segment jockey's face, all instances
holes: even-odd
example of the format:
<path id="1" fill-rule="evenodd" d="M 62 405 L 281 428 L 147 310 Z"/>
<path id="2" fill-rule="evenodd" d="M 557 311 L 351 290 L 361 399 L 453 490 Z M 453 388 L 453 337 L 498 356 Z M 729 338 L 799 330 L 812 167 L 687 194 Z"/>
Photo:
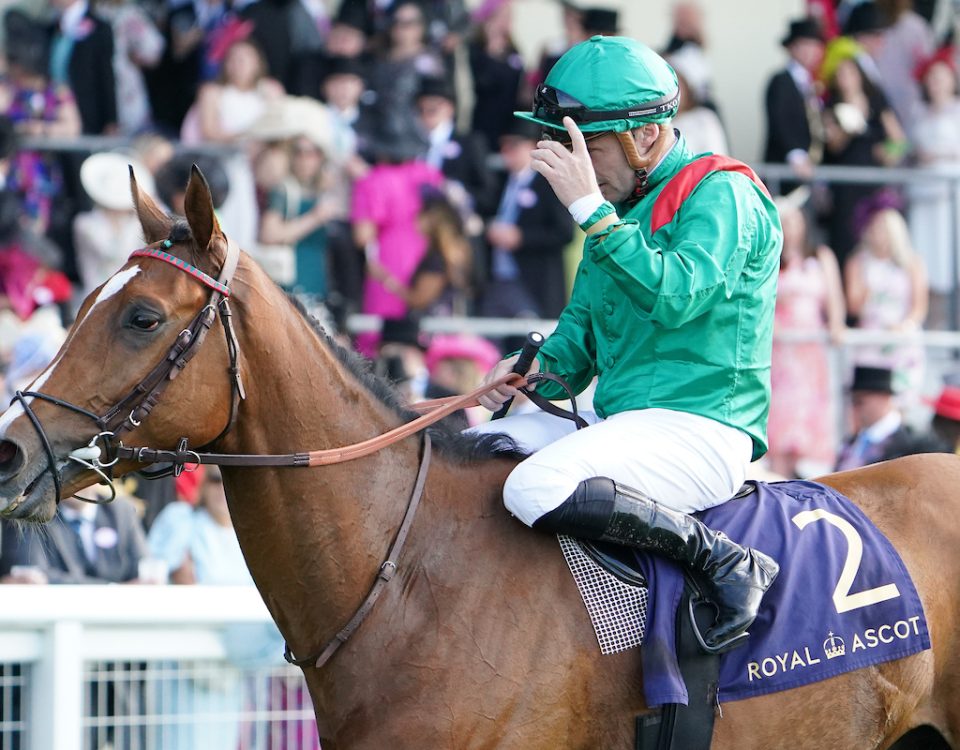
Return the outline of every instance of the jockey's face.
<path id="1" fill-rule="evenodd" d="M 635 183 L 635 174 L 628 162 L 617 136 L 612 133 L 606 133 L 587 141 L 586 145 L 593 165 L 600 191 L 604 198 L 613 203 L 621 202 L 630 196 L 633 191 Z"/>

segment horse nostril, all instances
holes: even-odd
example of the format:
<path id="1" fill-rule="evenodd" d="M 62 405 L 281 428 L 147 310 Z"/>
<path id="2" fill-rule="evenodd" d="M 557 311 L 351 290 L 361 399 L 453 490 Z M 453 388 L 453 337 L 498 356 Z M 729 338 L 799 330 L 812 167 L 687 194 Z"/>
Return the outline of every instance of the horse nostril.
<path id="1" fill-rule="evenodd" d="M 11 476 L 17 474 L 23 463 L 23 455 L 21 449 L 14 443 L 3 439 L 0 443 L 0 476 L 5 475 Z"/>

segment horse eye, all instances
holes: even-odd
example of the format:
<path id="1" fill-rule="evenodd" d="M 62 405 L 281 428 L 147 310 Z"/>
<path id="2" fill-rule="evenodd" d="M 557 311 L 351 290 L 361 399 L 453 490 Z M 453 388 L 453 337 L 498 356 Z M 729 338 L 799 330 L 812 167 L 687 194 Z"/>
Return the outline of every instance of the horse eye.
<path id="1" fill-rule="evenodd" d="M 160 317 L 154 313 L 143 311 L 136 311 L 131 315 L 128 326 L 138 331 L 149 332 L 156 330 L 160 324 Z"/>

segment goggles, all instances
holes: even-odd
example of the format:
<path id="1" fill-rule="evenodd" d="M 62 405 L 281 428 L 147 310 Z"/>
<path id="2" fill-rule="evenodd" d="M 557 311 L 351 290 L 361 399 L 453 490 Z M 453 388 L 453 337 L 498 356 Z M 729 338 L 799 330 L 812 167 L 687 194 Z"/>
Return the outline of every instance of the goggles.
<path id="1" fill-rule="evenodd" d="M 541 131 L 540 140 L 545 141 L 554 141 L 559 143 L 569 150 L 572 150 L 572 140 L 569 134 L 566 130 L 558 130 L 550 128 L 545 128 Z M 585 142 L 589 142 L 605 135 L 611 131 L 602 131 L 594 133 L 583 133 Z"/>
<path id="2" fill-rule="evenodd" d="M 614 110 L 599 110 L 591 109 L 570 95 L 546 84 L 542 84 L 538 88 L 534 98 L 532 116 L 538 119 L 547 119 L 559 122 L 566 116 L 571 117 L 577 125 L 611 120 L 640 118 L 660 115 L 673 111 L 678 106 L 680 95 L 679 88 L 673 93 L 654 101 L 641 104 L 631 108 Z"/>

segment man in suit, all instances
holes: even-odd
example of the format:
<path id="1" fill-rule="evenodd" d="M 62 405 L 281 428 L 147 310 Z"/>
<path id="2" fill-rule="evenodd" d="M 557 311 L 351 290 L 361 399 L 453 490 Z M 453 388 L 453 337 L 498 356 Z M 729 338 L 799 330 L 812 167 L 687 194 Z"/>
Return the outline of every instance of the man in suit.
<path id="1" fill-rule="evenodd" d="M 141 558 L 148 556 L 145 534 L 134 505 L 126 498 L 119 496 L 113 502 L 97 505 L 83 502 L 74 498 L 65 498 L 61 501 L 56 519 L 47 526 L 47 534 L 35 536 L 31 541 L 30 561 L 45 573 L 50 583 L 71 584 L 96 584 L 134 582 L 139 578 L 138 566 Z M 93 488 L 88 492 L 97 492 L 100 488 Z"/>
<path id="2" fill-rule="evenodd" d="M 420 124 L 429 142 L 426 158 L 427 163 L 441 171 L 448 181 L 459 183 L 470 197 L 473 209 L 481 216 L 488 217 L 495 212 L 499 195 L 495 179 L 487 164 L 488 152 L 482 135 L 475 133 L 457 133 L 456 128 L 456 115 L 455 94 L 452 84 L 443 77 L 422 77 L 417 93 L 416 106 Z"/>
<path id="3" fill-rule="evenodd" d="M 860 51 L 856 59 L 864 73 L 876 87 L 884 91 L 885 83 L 877 62 L 885 46 L 885 33 L 890 25 L 889 20 L 877 4 L 871 0 L 866 0 L 852 7 L 843 25 L 843 34 L 860 44 Z"/>
<path id="4" fill-rule="evenodd" d="M 488 278 L 481 305 L 481 314 L 488 317 L 533 317 L 556 318 L 563 309 L 567 297 L 563 258 L 563 250 L 573 237 L 572 219 L 563 204 L 558 200 L 546 179 L 532 169 L 532 152 L 539 137 L 539 128 L 533 123 L 517 119 L 500 139 L 500 152 L 507 170 L 507 177 L 495 218 L 487 225 L 486 238 L 491 249 Z"/>
<path id="5" fill-rule="evenodd" d="M 74 94 L 80 113 L 83 133 L 93 135 L 111 135 L 117 131 L 117 93 L 113 66 L 114 40 L 111 26 L 92 12 L 87 0 L 51 0 L 51 5 L 58 18 L 52 32 L 50 70 L 52 82 L 67 85 Z"/>
<path id="6" fill-rule="evenodd" d="M 814 77 L 824 53 L 824 44 L 819 27 L 813 19 L 804 18 L 790 22 L 789 31 L 781 42 L 790 57 L 785 69 L 775 74 L 768 83 L 765 99 L 767 127 L 767 138 L 764 160 L 770 163 L 789 163 L 799 178 L 807 180 L 812 176 L 814 166 L 821 160 L 823 148 L 823 128 L 820 102 L 814 84 Z M 789 192 L 786 185 L 782 192 Z"/>
<path id="7" fill-rule="evenodd" d="M 850 388 L 850 394 L 853 434 L 841 448 L 837 464 L 837 471 L 852 469 L 874 463 L 917 453 L 938 451 L 942 448 L 933 436 L 918 434 L 903 422 L 902 414 L 896 404 L 892 381 L 892 372 L 889 368 L 857 366 Z"/>

